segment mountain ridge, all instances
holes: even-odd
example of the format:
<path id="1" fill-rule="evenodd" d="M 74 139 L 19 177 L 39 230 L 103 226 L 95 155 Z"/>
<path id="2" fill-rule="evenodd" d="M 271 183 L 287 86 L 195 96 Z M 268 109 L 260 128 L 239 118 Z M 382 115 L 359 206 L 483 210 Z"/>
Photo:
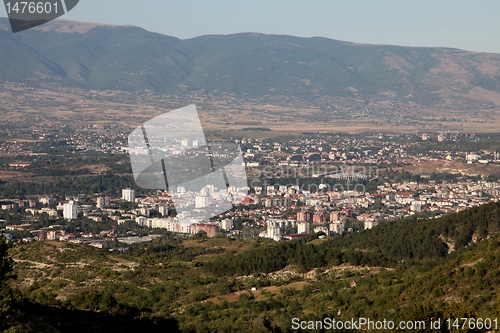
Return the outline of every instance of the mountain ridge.
<path id="1" fill-rule="evenodd" d="M 0 82 L 19 82 L 36 85 L 49 83 L 58 86 L 103 90 L 146 91 L 164 94 L 210 94 L 249 98 L 292 96 L 314 103 L 319 100 L 341 98 L 359 99 L 359 105 L 379 100 L 384 103 L 414 103 L 428 107 L 439 106 L 473 108 L 483 107 L 490 108 L 500 106 L 500 54 L 471 52 L 452 48 L 414 47 L 352 43 L 320 37 L 297 37 L 285 35 L 270 35 L 255 33 L 242 33 L 227 35 L 209 35 L 186 39 L 163 35 L 132 26 L 118 26 L 57 20 L 31 30 L 14 35 L 6 30 L 8 20 L 0 18 L 0 56 L 6 60 L 0 67 Z"/>

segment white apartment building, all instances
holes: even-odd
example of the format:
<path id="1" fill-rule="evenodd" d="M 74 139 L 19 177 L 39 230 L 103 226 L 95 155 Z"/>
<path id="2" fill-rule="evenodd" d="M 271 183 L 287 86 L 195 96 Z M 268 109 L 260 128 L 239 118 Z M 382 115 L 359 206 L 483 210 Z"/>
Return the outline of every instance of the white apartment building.
<path id="1" fill-rule="evenodd" d="M 222 230 L 227 231 L 232 230 L 234 226 L 233 220 L 231 219 L 225 219 L 221 221 L 220 225 Z"/>
<path id="2" fill-rule="evenodd" d="M 378 225 L 378 221 L 371 219 L 369 219 L 364 221 L 364 229 L 370 229 L 377 225 Z"/>
<path id="3" fill-rule="evenodd" d="M 297 224 L 298 230 L 298 234 L 309 233 L 310 233 L 310 226 L 308 222 L 302 222 Z"/>
<path id="4" fill-rule="evenodd" d="M 69 201 L 68 203 L 64 204 L 63 209 L 63 218 L 69 220 L 76 219 L 78 218 L 77 205 L 73 202 L 75 201 Z"/>
<path id="5" fill-rule="evenodd" d="M 201 196 L 196 196 L 195 201 L 195 207 L 197 208 L 201 208 L 208 207 L 210 203 L 210 198 L 209 196 L 199 195 Z"/>
<path id="6" fill-rule="evenodd" d="M 127 201 L 130 202 L 135 202 L 135 190 L 128 188 L 122 190 L 122 199 Z"/>
<path id="7" fill-rule="evenodd" d="M 268 221 L 267 232 L 267 237 L 276 241 L 280 241 L 281 239 L 281 230 L 280 226 L 272 222 Z"/>
<path id="8" fill-rule="evenodd" d="M 339 220 L 335 221 L 332 221 L 334 222 L 330 223 L 329 229 L 331 233 L 338 234 L 342 234 L 345 229 L 345 224 L 343 221 Z"/>
<path id="9" fill-rule="evenodd" d="M 108 196 L 106 197 L 101 197 L 97 198 L 97 208 L 102 208 L 109 207 L 110 205 L 110 197 Z"/>

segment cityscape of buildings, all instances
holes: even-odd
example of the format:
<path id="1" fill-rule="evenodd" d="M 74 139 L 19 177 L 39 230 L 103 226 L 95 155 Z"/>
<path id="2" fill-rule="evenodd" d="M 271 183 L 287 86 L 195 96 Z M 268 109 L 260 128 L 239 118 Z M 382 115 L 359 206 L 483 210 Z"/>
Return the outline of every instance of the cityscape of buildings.
<path id="1" fill-rule="evenodd" d="M 234 208 L 206 221 L 199 221 L 187 212 L 175 213 L 174 202 L 191 202 L 194 211 L 210 210 L 229 198 L 212 184 L 208 184 L 200 192 L 192 193 L 181 187 L 171 191 L 154 191 L 140 195 L 132 188 L 121 189 L 121 196 L 87 195 L 61 198 L 56 194 L 52 196 L 40 195 L 26 199 L 2 198 L 0 207 L 3 213 L 22 208 L 26 215 L 16 224 L 1 219 L 6 231 L 21 230 L 29 233 L 23 240 L 55 239 L 89 243 L 100 248 L 104 242 L 116 239 L 128 244 L 152 239 L 147 237 L 138 237 L 133 228 L 149 230 L 162 230 L 174 233 L 192 235 L 202 232 L 209 237 L 229 235 L 233 237 L 261 237 L 282 241 L 298 238 L 313 232 L 334 235 L 372 228 L 386 220 L 398 219 L 413 215 L 429 217 L 455 212 L 496 200 L 500 197 L 500 183 L 481 177 L 468 177 L 456 175 L 450 179 L 432 177 L 431 173 L 418 175 L 418 180 L 404 179 L 394 180 L 384 174 L 391 168 L 400 168 L 435 161 L 452 161 L 461 165 L 498 163 L 498 153 L 493 150 L 482 149 L 463 151 L 440 150 L 418 151 L 416 142 L 433 141 L 443 144 L 463 139 L 473 144 L 481 143 L 479 136 L 451 133 L 431 134 L 408 135 L 391 136 L 382 134 L 360 137 L 330 135 L 292 140 L 260 140 L 247 138 L 236 141 L 243 149 L 248 178 L 248 188 L 224 189 L 225 193 L 249 192 L 248 196 L 239 198 Z M 71 232 L 57 221 L 85 220 L 97 225 L 110 221 L 111 228 L 97 233 Z M 30 158 L 13 163 L 7 168 L 19 170 L 31 168 L 48 156 L 38 152 L 35 160 L 28 150 L 26 154 Z M 54 221 L 51 225 L 36 229 L 33 222 L 43 215 Z M 127 152 L 124 146 L 109 146 L 110 151 L 102 150 L 103 154 Z M 118 226 L 127 226 L 127 232 L 117 232 Z M 83 145 L 84 151 L 93 151 L 93 147 Z M 197 142 L 186 142 L 182 144 L 195 147 Z M 74 141 L 67 141 L 71 148 Z"/>

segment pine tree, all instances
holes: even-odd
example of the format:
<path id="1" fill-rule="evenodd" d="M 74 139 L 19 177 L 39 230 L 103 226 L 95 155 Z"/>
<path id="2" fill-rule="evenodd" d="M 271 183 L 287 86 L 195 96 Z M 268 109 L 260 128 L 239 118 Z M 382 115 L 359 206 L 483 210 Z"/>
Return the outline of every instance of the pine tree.
<path id="1" fill-rule="evenodd" d="M 9 312 L 13 302 L 13 294 L 12 290 L 7 283 L 11 279 L 15 279 L 16 277 L 13 273 L 13 260 L 8 254 L 8 246 L 5 238 L 2 234 L 0 237 L 0 317 Z"/>

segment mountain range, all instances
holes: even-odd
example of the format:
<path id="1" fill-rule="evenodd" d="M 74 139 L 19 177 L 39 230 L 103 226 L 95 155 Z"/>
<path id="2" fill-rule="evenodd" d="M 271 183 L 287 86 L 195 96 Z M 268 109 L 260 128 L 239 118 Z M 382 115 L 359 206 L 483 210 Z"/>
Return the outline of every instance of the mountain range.
<path id="1" fill-rule="evenodd" d="M 326 97 L 351 97 L 363 100 L 381 100 L 409 102 L 427 106 L 439 105 L 500 106 L 500 54 L 479 53 L 447 48 L 408 47 L 358 44 L 324 38 L 302 38 L 290 36 L 247 33 L 228 35 L 210 35 L 184 40 L 151 32 L 132 26 L 115 26 L 58 20 L 21 33 L 12 34 L 7 19 L 0 17 L 0 82 L 17 82 L 31 85 L 50 84 L 57 86 L 101 90 L 145 91 L 166 94 L 185 94 L 198 93 L 233 96 L 239 98 L 257 98 L 265 96 L 292 96 L 310 101 Z"/>

